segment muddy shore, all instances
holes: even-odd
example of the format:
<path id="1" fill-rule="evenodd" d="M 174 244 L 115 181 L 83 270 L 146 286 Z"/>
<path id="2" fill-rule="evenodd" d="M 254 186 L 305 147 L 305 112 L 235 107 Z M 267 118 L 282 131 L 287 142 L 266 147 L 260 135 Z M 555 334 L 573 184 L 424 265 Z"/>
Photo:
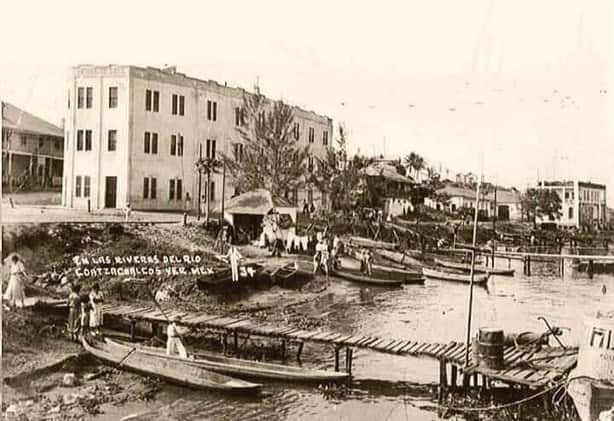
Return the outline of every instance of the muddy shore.
<path id="1" fill-rule="evenodd" d="M 17 252 L 24 258 L 28 272 L 36 286 L 28 292 L 40 295 L 48 290 L 50 296 L 66 298 L 68 290 L 50 279 L 50 272 L 67 270 L 67 278 L 82 285 L 88 291 L 93 282 L 100 282 L 108 302 L 118 305 L 139 302 L 153 304 L 144 287 L 154 291 L 163 284 L 172 285 L 175 292 L 162 305 L 168 308 L 181 306 L 191 311 L 214 311 L 219 314 L 247 314 L 254 319 L 270 322 L 282 322 L 290 326 L 312 328 L 325 325 L 325 318 L 307 316 L 294 309 L 325 295 L 330 282 L 320 277 L 286 289 L 278 286 L 256 289 L 244 287 L 226 291 L 204 291 L 194 288 L 194 278 L 188 275 L 164 275 L 152 280 L 145 286 L 130 280 L 107 277 L 76 277 L 73 270 L 75 256 L 94 258 L 107 255 L 148 255 L 154 253 L 172 255 L 201 255 L 205 260 L 214 258 L 213 241 L 198 227 L 139 225 L 124 229 L 120 226 L 51 224 L 42 226 L 14 226 L 3 232 L 4 251 Z M 138 412 L 147 407 L 145 403 L 156 396 L 159 389 L 159 381 L 106 367 L 84 353 L 80 344 L 70 341 L 65 333 L 65 316 L 57 312 L 52 313 L 39 306 L 5 311 L 3 319 L 3 353 L 2 366 L 3 388 L 2 412 L 10 419 L 48 419 L 53 420 L 106 419 L 105 415 L 127 406 Z M 295 255 L 273 259 L 264 251 L 247 245 L 241 251 L 247 260 L 266 260 L 268 264 L 282 264 L 302 258 Z M 216 339 L 197 332 L 191 332 L 187 345 L 219 350 Z M 268 358 L 275 358 L 276 347 L 266 343 L 259 344 L 258 351 L 266 350 Z M 262 357 L 255 350 L 252 358 Z M 304 263 L 308 265 L 308 257 L 303 257 Z"/>

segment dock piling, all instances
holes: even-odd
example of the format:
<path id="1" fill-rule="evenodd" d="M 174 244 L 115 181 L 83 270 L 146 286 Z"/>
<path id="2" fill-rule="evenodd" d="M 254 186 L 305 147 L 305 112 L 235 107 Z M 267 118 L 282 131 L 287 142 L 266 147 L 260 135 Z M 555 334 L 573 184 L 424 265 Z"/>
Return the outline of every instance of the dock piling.
<path id="1" fill-rule="evenodd" d="M 588 273 L 589 279 L 593 279 L 594 273 L 594 262 L 591 258 L 588 263 Z"/>
<path id="2" fill-rule="evenodd" d="M 303 350 L 304 344 L 305 343 L 301 342 L 298 345 L 297 354 L 296 359 L 300 366 L 301 360 L 301 355 Z"/>

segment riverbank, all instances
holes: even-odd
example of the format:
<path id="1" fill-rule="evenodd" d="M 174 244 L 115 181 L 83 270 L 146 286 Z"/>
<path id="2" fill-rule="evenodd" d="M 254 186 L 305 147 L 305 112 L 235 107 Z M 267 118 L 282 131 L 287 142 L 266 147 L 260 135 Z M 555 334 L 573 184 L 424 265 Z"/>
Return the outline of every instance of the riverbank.
<path id="1" fill-rule="evenodd" d="M 328 280 L 317 278 L 292 288 L 277 286 L 261 289 L 244 286 L 217 291 L 205 291 L 197 289 L 194 276 L 177 274 L 153 277 L 146 283 L 137 282 L 133 277 L 102 276 L 88 277 L 76 275 L 76 259 L 96 261 L 106 256 L 199 256 L 208 263 L 214 259 L 213 239 L 197 226 L 167 225 L 136 225 L 132 226 L 95 224 L 47 224 L 43 225 L 13 225 L 3 231 L 4 253 L 17 252 L 24 258 L 28 273 L 35 282 L 37 294 L 47 292 L 50 296 L 67 297 L 68 291 L 50 274 L 65 271 L 70 283 L 78 283 L 87 293 L 95 281 L 100 284 L 108 302 L 118 305 L 141 302 L 145 305 L 153 305 L 149 291 L 155 291 L 163 285 L 171 285 L 175 291 L 163 304 L 166 308 L 180 307 L 195 311 L 206 311 L 229 315 L 244 314 L 257 320 L 283 323 L 300 327 L 311 328 L 323 325 L 324 321 L 316 317 L 306 317 L 294 308 L 308 302 L 315 302 L 328 288 Z M 13 418 L 25 413 L 31 419 L 88 419 L 103 412 L 115 413 L 120 407 L 127 405 L 134 410 L 143 410 L 147 407 L 138 404 L 155 396 L 158 383 L 147 378 L 109 369 L 82 353 L 82 346 L 68 340 L 64 331 L 65 317 L 61 312 L 52 312 L 35 307 L 5 311 L 3 321 L 3 412 Z M 270 259 L 260 250 L 247 247 L 242 251 L 247 259 L 263 259 L 272 264 L 282 264 L 294 260 L 296 256 Z M 188 336 L 191 345 L 208 347 L 216 350 L 219 345 L 212 338 L 196 333 Z M 263 344 L 269 356 L 275 357 L 276 347 Z"/>

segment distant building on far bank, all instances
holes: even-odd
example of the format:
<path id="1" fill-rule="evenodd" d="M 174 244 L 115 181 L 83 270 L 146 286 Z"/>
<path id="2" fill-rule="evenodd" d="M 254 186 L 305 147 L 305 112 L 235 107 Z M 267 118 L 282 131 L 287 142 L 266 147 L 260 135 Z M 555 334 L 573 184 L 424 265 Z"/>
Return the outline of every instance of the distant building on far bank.
<path id="1" fill-rule="evenodd" d="M 561 200 L 561 210 L 562 216 L 558 220 L 554 220 L 547 218 L 538 218 L 537 222 L 542 225 L 553 224 L 563 228 L 600 228 L 605 226 L 608 220 L 608 216 L 606 198 L 606 185 L 575 180 L 573 181 L 540 181 L 537 185 L 537 189 L 544 189 L 553 191 L 557 193 Z"/>
<path id="2" fill-rule="evenodd" d="M 485 218 L 491 218 L 496 215 L 497 219 L 501 221 L 516 221 L 522 219 L 522 214 L 520 200 L 520 193 L 515 190 L 498 187 L 496 191 L 492 188 L 487 191 L 481 190 L 478 210 L 480 217 Z M 464 185 L 455 185 L 449 184 L 439 190 L 435 193 L 448 199 L 444 202 L 427 198 L 424 203 L 430 207 L 435 209 L 452 213 L 457 213 L 464 209 L 475 209 L 476 191 Z"/>
<path id="3" fill-rule="evenodd" d="M 60 187 L 62 183 L 64 140 L 63 129 L 29 113 L 9 103 L 1 102 L 2 124 L 2 184 L 8 192 L 18 189 L 45 188 Z"/>
<path id="4" fill-rule="evenodd" d="M 237 129 L 244 126 L 243 97 L 249 93 L 245 90 L 214 81 L 197 79 L 176 71 L 176 67 L 158 68 L 123 65 L 94 66 L 82 65 L 72 69 L 67 96 L 65 181 L 62 197 L 63 205 L 72 208 L 123 208 L 129 203 L 132 209 L 155 210 L 183 210 L 185 206 L 197 210 L 199 193 L 203 203 L 209 195 L 212 212 L 220 208 L 222 197 L 229 199 L 241 190 L 228 175 L 223 188 L 221 171 L 211 175 L 209 184 L 204 173 L 200 179 L 194 163 L 201 157 L 218 159 L 225 155 L 240 160 L 243 155 L 244 140 Z M 332 141 L 332 119 L 292 105 L 294 117 L 291 135 L 301 147 L 309 145 L 308 171 L 314 171 L 319 158 L 323 159 Z M 329 208 L 328 196 L 309 186 L 293 193 L 289 199 L 294 203 L 313 202 L 316 209 Z"/>

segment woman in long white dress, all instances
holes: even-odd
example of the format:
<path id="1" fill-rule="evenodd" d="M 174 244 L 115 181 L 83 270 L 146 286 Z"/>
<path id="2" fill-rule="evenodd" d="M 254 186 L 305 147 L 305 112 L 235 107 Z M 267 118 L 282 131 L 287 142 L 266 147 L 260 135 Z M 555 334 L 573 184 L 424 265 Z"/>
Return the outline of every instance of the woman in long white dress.
<path id="1" fill-rule="evenodd" d="M 97 335 L 100 334 L 100 329 L 103 323 L 103 315 L 102 306 L 104 299 L 102 292 L 100 289 L 98 284 L 94 284 L 91 291 L 89 296 L 91 309 L 90 312 L 90 328 L 92 332 Z"/>
<path id="2" fill-rule="evenodd" d="M 9 279 L 7 289 L 4 295 L 4 299 L 7 300 L 12 308 L 16 308 L 17 301 L 21 301 L 21 308 L 25 307 L 25 282 L 26 276 L 25 268 L 22 261 L 17 254 L 12 254 L 9 265 Z"/>

